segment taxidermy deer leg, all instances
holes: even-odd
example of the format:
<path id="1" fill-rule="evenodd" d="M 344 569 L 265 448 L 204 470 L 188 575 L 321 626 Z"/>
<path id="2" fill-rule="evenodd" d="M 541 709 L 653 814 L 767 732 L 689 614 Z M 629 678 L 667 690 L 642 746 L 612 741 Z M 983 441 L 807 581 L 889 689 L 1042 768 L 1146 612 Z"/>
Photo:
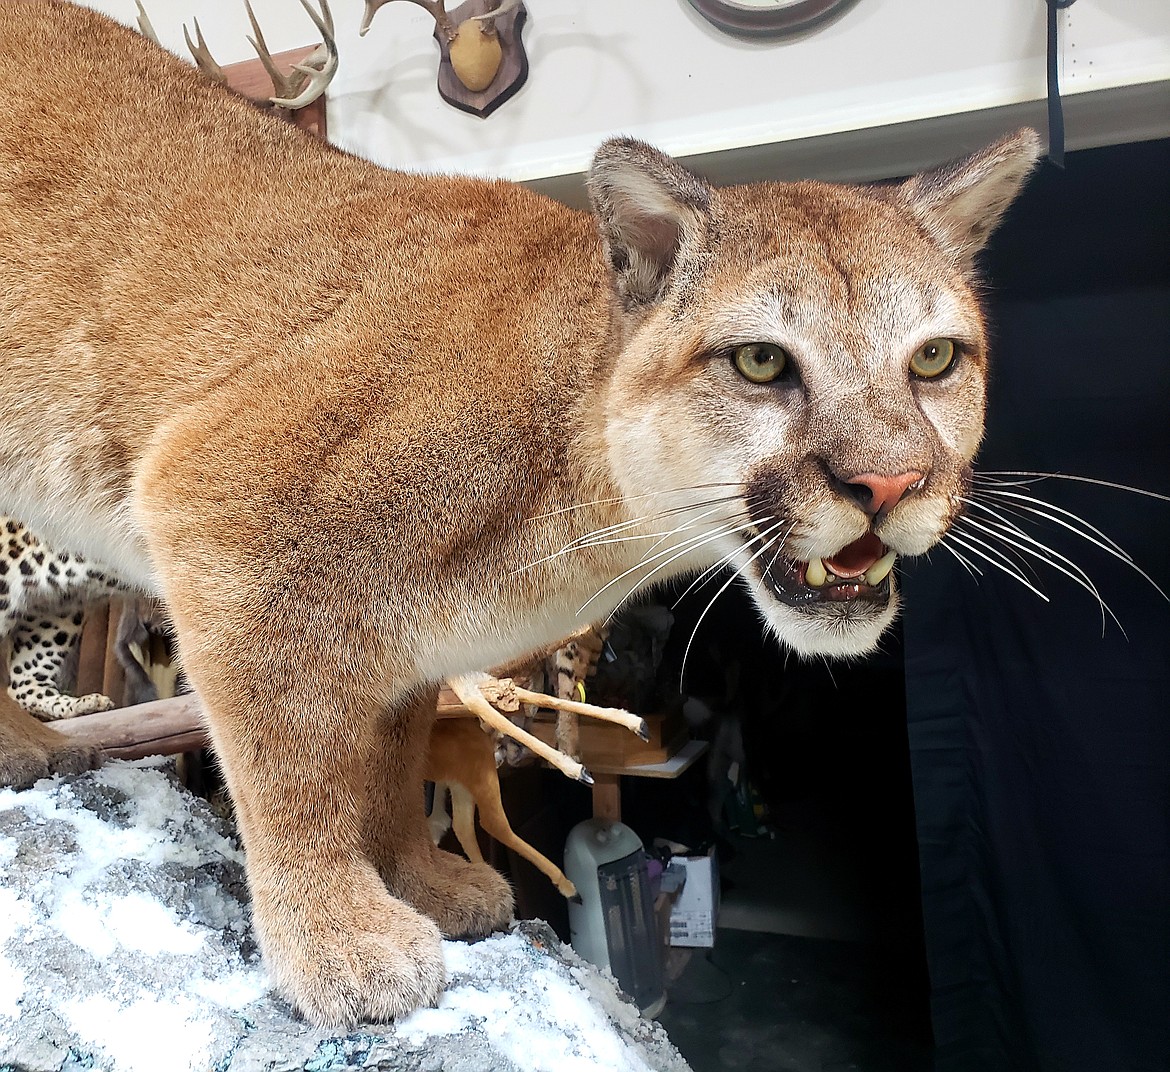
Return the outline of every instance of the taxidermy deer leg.
<path id="1" fill-rule="evenodd" d="M 482 860 L 474 825 L 475 810 L 478 806 L 480 824 L 488 834 L 529 861 L 550 879 L 563 896 L 571 898 L 577 895 L 576 889 L 559 868 L 516 834 L 511 827 L 503 808 L 492 739 L 470 717 L 437 720 L 431 735 L 431 747 L 426 770 L 428 780 L 450 782 L 452 801 L 452 821 L 459 843 L 470 858 Z"/>
<path id="2" fill-rule="evenodd" d="M 485 862 L 479 846 L 475 825 L 476 799 L 465 785 L 456 779 L 455 773 L 450 773 L 452 780 L 448 783 L 451 799 L 451 824 L 460 846 L 470 861 L 480 863 Z M 477 729 L 477 732 L 487 740 L 487 735 Z M 435 746 L 434 735 L 432 737 L 432 754 Z"/>
<path id="3" fill-rule="evenodd" d="M 433 844 L 424 812 L 423 781 L 436 779 L 426 773 L 426 761 L 437 699 L 437 689 L 418 694 L 406 708 L 387 712 L 376 722 L 377 748 L 368 773 L 366 830 L 367 848 L 391 891 L 434 920 L 446 937 L 479 937 L 505 927 L 512 919 L 513 903 L 511 889 L 501 875 L 482 861 L 470 862 Z M 395 793 L 390 787 L 404 785 L 416 787 L 413 793 Z M 453 823 L 459 821 L 453 792 Z"/>
<path id="4" fill-rule="evenodd" d="M 637 715 L 621 709 L 599 707 L 586 703 L 533 692 L 515 685 L 514 690 L 517 699 L 523 702 L 535 704 L 540 707 L 545 707 L 623 726 L 644 741 L 649 741 L 649 733 L 644 719 Z"/>
<path id="5" fill-rule="evenodd" d="M 448 684 L 465 707 L 479 717 L 487 726 L 519 742 L 573 780 L 592 784 L 593 778 L 583 766 L 516 725 L 489 702 L 480 691 L 481 684 L 490 682 L 499 685 L 498 681 L 486 674 L 474 673 L 448 679 Z"/>
<path id="6" fill-rule="evenodd" d="M 437 845 L 441 842 L 446 833 L 452 829 L 452 819 L 448 811 L 448 800 L 450 793 L 450 787 L 444 783 L 435 783 L 431 806 L 428 816 L 428 827 L 432 841 Z"/>
<path id="7" fill-rule="evenodd" d="M 6 696 L 0 696 L 0 787 L 24 788 L 41 778 L 57 773 L 74 773 L 97 767 L 100 762 L 100 750 L 95 747 L 70 740 L 42 723 L 23 710 Z"/>

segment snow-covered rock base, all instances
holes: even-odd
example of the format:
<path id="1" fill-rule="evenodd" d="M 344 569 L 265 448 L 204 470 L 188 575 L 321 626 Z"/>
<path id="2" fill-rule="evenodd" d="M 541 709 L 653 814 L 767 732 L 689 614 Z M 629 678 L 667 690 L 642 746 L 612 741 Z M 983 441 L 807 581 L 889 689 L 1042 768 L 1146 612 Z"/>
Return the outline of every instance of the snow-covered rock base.
<path id="1" fill-rule="evenodd" d="M 444 943 L 450 984 L 438 1008 L 422 1010 L 395 1025 L 368 1026 L 345 1036 L 316 1029 L 294 1018 L 288 1005 L 271 994 L 250 932 L 242 856 L 229 827 L 180 785 L 160 763 L 112 763 L 100 771 L 45 780 L 22 792 L 0 790 L 0 1069 L 42 1072 L 88 1069 L 122 1072 L 266 1072 L 362 1069 L 443 1072 L 687 1072 L 687 1066 L 659 1026 L 642 1018 L 606 977 L 574 955 L 543 923 L 527 923 L 476 944 Z"/>

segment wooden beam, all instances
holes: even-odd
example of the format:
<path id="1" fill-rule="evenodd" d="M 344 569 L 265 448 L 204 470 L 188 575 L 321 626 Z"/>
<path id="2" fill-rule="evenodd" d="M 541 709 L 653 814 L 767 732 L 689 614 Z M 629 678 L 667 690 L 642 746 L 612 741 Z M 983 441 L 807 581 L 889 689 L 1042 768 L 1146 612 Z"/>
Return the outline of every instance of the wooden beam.
<path id="1" fill-rule="evenodd" d="M 192 694 L 54 722 L 53 729 L 75 740 L 99 747 L 108 757 L 130 759 L 159 754 L 168 755 L 196 750 L 210 743 L 203 721 L 203 709 L 197 697 Z"/>

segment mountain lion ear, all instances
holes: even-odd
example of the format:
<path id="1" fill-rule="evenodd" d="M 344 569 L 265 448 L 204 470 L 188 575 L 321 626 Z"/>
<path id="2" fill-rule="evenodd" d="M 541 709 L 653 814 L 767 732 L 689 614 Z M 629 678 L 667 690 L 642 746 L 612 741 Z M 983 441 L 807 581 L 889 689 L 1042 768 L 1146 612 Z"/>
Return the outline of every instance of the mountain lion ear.
<path id="1" fill-rule="evenodd" d="M 709 186 L 661 152 L 636 139 L 620 138 L 604 142 L 595 155 L 587 179 L 588 190 L 614 274 L 618 291 L 627 309 L 654 303 L 663 297 L 672 273 L 686 257 L 705 248 L 710 230 L 713 194 Z"/>
<path id="2" fill-rule="evenodd" d="M 972 155 L 910 178 L 900 187 L 899 196 L 903 202 L 934 236 L 942 247 L 954 253 L 965 266 L 969 266 L 1017 195 L 1040 155 L 1040 140 L 1035 131 L 1025 128 Z"/>

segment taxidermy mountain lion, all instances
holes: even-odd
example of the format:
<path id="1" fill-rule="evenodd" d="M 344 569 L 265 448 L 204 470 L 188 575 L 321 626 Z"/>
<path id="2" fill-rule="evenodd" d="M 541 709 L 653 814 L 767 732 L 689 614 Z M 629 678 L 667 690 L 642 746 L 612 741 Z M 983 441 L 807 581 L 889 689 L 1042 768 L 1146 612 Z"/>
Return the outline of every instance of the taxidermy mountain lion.
<path id="1" fill-rule="evenodd" d="M 431 847 L 419 785 L 437 682 L 529 652 L 603 616 L 639 585 L 725 563 L 737 569 L 772 633 L 797 653 L 849 657 L 872 649 L 896 612 L 893 558 L 930 550 L 957 515 L 983 425 L 987 350 L 971 261 L 1036 161 L 1037 136 L 1024 130 L 964 160 L 897 185 L 868 189 L 805 183 L 714 189 L 647 145 L 622 138 L 601 145 L 587 178 L 594 214 L 578 213 L 510 183 L 392 174 L 326 146 L 233 96 L 136 34 L 86 10 L 49 0 L 0 7 L 0 72 L 8 111 L 0 130 L 0 408 L 0 510 L 23 519 L 53 546 L 85 555 L 168 602 L 239 814 L 259 939 L 275 984 L 316 1024 L 388 1020 L 436 999 L 445 981 L 439 935 L 484 935 L 510 920 L 511 892 L 494 872 Z M 48 730 L 29 735 L 8 716 L 3 727 L 6 769 L 62 765 Z"/>

